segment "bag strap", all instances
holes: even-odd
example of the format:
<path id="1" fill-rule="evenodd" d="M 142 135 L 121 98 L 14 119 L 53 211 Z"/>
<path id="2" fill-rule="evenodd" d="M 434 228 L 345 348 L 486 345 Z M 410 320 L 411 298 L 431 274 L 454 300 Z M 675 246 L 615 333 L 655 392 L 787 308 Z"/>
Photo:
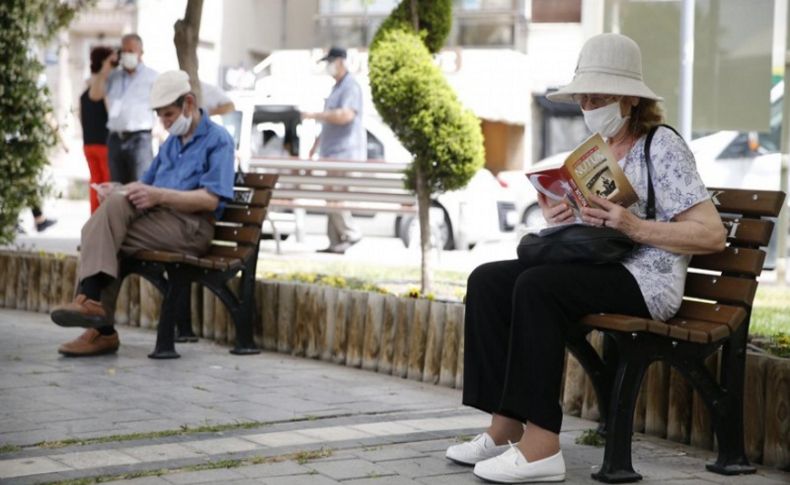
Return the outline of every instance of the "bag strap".
<path id="1" fill-rule="evenodd" d="M 683 138 L 672 126 L 665 124 L 659 124 L 652 127 L 651 128 L 647 135 L 644 152 L 648 178 L 648 190 L 647 199 L 646 218 L 649 220 L 654 220 L 656 215 L 655 206 L 655 197 L 651 173 L 651 160 L 650 147 L 654 136 L 659 127 L 665 127 L 671 130 L 680 137 Z"/>

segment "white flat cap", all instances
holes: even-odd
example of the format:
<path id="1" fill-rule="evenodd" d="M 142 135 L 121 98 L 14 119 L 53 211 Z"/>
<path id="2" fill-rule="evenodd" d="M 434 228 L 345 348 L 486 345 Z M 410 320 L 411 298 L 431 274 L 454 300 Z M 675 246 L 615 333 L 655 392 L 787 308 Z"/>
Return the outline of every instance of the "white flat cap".
<path id="1" fill-rule="evenodd" d="M 158 109 L 169 105 L 173 103 L 181 96 L 190 92 L 191 88 L 189 80 L 189 76 L 184 70 L 174 70 L 165 72 L 159 75 L 153 84 L 150 95 L 150 102 L 152 109 Z"/>

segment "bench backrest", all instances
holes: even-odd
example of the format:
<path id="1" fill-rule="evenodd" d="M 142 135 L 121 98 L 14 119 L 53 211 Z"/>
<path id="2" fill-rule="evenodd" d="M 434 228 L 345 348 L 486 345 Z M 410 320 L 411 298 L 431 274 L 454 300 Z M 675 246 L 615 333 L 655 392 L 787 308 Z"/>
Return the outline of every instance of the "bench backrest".
<path id="1" fill-rule="evenodd" d="M 769 244 L 774 224 L 772 220 L 766 218 L 778 216 L 786 197 L 783 192 L 720 188 L 709 188 L 712 200 L 721 215 L 727 230 L 727 247 L 719 253 L 694 256 L 691 260 L 685 286 L 684 301 L 674 320 L 682 319 L 709 322 L 711 327 L 707 330 L 715 339 L 717 332 L 732 333 L 742 324 L 748 325 L 748 318 L 757 287 L 756 277 L 761 274 L 766 254 L 762 248 Z M 724 326 L 717 330 L 716 325 Z"/>
<path id="2" fill-rule="evenodd" d="M 257 254 L 262 224 L 267 212 L 273 190 L 278 178 L 278 174 L 263 174 L 238 172 L 235 177 L 233 202 L 227 204 L 221 219 L 216 222 L 215 227 L 214 239 L 208 254 L 200 259 L 215 261 L 219 267 L 225 265 L 229 260 L 236 259 L 247 261 L 250 256 Z"/>
<path id="3" fill-rule="evenodd" d="M 342 202 L 344 207 L 356 212 L 373 213 L 384 211 L 408 213 L 416 212 L 416 196 L 404 187 L 406 164 L 377 161 L 369 161 L 363 162 L 325 159 L 313 161 L 290 158 L 275 158 L 254 157 L 249 161 L 248 168 L 261 173 L 280 174 L 279 181 L 271 203 L 272 208 L 305 208 L 319 210 L 335 210 L 326 206 L 326 202 Z"/>

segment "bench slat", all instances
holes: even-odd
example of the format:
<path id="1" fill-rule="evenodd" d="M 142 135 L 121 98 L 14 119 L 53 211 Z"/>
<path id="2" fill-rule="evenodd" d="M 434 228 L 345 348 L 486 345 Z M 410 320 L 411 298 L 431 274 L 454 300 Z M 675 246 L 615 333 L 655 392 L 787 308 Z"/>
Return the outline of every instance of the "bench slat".
<path id="1" fill-rule="evenodd" d="M 166 263 L 177 262 L 184 261 L 184 254 L 160 251 L 151 251 L 147 250 L 135 253 L 134 257 L 141 260 Z"/>
<path id="2" fill-rule="evenodd" d="M 743 218 L 731 216 L 723 216 L 722 219 L 728 232 L 727 238 L 730 243 L 752 246 L 766 246 L 769 244 L 771 235 L 774 227 L 774 222 L 770 220 L 755 219 Z"/>
<path id="3" fill-rule="evenodd" d="M 233 204 L 240 205 L 247 205 L 255 207 L 264 207 L 268 205 L 272 195 L 272 189 L 249 189 L 245 187 L 236 187 L 234 190 Z"/>
<path id="4" fill-rule="evenodd" d="M 737 329 L 745 320 L 747 316 L 747 312 L 741 307 L 715 303 L 711 303 L 689 300 L 684 300 L 676 315 L 679 318 L 689 320 L 699 320 L 725 324 L 733 331 Z"/>
<path id="5" fill-rule="evenodd" d="M 733 247 L 728 247 L 723 251 L 718 253 L 705 255 L 697 255 L 693 257 L 690 263 L 690 267 L 709 270 L 745 274 L 752 276 L 756 276 L 760 274 L 762 270 L 765 258 L 765 252 L 761 250 Z"/>
<path id="6" fill-rule="evenodd" d="M 767 216 L 774 217 L 778 215 L 782 207 L 784 199 L 784 193 L 780 191 L 771 191 L 724 188 L 708 188 L 708 191 L 714 204 L 719 212 L 741 214 L 755 216 Z"/>
<path id="7" fill-rule="evenodd" d="M 667 322 L 670 329 L 669 336 L 676 339 L 700 343 L 708 343 L 720 340 L 728 337 L 731 333 L 729 327 L 724 324 L 717 323 L 698 320 L 691 320 L 679 318 L 672 318 Z"/>
<path id="8" fill-rule="evenodd" d="M 416 196 L 409 194 L 403 194 L 380 192 L 360 192 L 344 191 L 332 192 L 324 190 L 290 190 L 286 189 L 282 190 L 278 189 L 275 194 L 276 198 L 287 199 L 311 199 L 337 201 L 351 201 L 376 202 L 406 204 L 412 204 L 416 203 Z"/>
<path id="9" fill-rule="evenodd" d="M 266 208 L 246 208 L 229 206 L 225 208 L 221 221 L 226 222 L 230 222 L 244 224 L 260 225 L 265 218 Z"/>
<path id="10" fill-rule="evenodd" d="M 374 215 L 382 212 L 404 214 L 412 214 L 417 212 L 417 205 L 404 205 L 392 204 L 386 205 L 369 203 L 364 205 L 346 203 L 341 206 L 355 214 L 367 214 Z M 304 202 L 300 203 L 274 199 L 269 206 L 274 209 L 304 209 L 311 212 L 318 212 L 327 213 L 336 211 L 337 207 L 333 207 Z"/>
<path id="11" fill-rule="evenodd" d="M 303 160 L 291 158 L 263 157 L 251 157 L 248 163 L 248 167 L 255 170 L 276 171 L 283 175 L 287 174 L 289 170 L 324 170 L 358 172 L 383 173 L 402 173 L 408 168 L 408 164 L 382 161 L 376 161 L 370 160 L 362 162 L 358 161 L 325 159 L 317 160 Z"/>
<path id="12" fill-rule="evenodd" d="M 261 230 L 259 226 L 227 227 L 229 226 L 215 226 L 214 240 L 231 241 L 241 244 L 252 245 L 256 245 L 260 237 Z"/>
<path id="13" fill-rule="evenodd" d="M 371 177 L 315 175 L 291 175 L 281 174 L 278 183 L 278 189 L 284 189 L 291 188 L 292 185 L 311 185 L 323 187 L 332 186 L 367 187 L 384 188 L 388 188 L 401 191 L 406 192 L 402 175 L 396 178 L 390 177 Z"/>
<path id="14" fill-rule="evenodd" d="M 215 256 L 230 259 L 245 259 L 253 252 L 253 248 L 246 246 L 235 246 L 213 245 L 212 244 L 206 257 Z"/>
<path id="15" fill-rule="evenodd" d="M 273 188 L 277 180 L 277 174 L 265 173 L 246 173 L 236 172 L 234 185 L 251 188 L 264 189 L 269 189 Z"/>
<path id="16" fill-rule="evenodd" d="M 741 304 L 750 306 L 754 298 L 757 286 L 757 281 L 751 279 L 695 273 L 689 272 L 686 279 L 684 295 L 689 297 L 716 301 L 722 303 L 728 303 Z"/>

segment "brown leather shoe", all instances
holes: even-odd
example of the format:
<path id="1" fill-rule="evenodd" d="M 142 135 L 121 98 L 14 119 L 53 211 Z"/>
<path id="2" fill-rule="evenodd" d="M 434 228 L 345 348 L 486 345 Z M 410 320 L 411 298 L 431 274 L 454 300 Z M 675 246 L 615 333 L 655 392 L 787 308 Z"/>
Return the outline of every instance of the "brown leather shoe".
<path id="1" fill-rule="evenodd" d="M 79 294 L 71 303 L 55 307 L 51 314 L 51 319 L 57 324 L 64 327 L 76 327 L 95 328 L 110 325 L 107 318 L 106 313 L 101 303 L 87 298 L 84 294 Z"/>
<path id="2" fill-rule="evenodd" d="M 101 335 L 97 329 L 90 328 L 77 338 L 60 346 L 58 352 L 66 356 L 72 357 L 102 355 L 116 352 L 120 344 L 117 332 L 111 335 Z"/>

